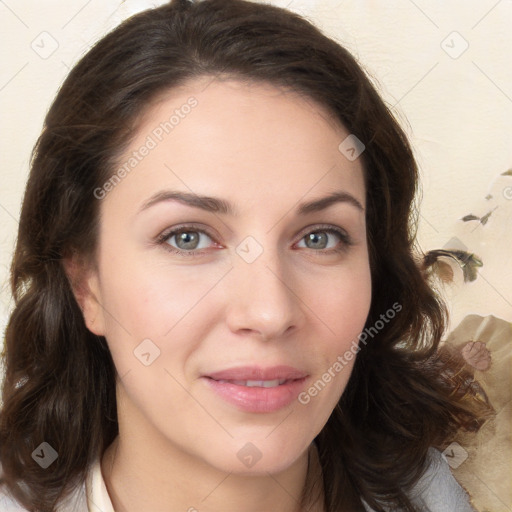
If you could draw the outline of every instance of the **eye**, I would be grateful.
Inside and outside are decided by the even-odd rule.
[[[303,246],[297,245],[300,247],[304,247],[308,249],[312,249],[318,252],[330,253],[333,252],[339,252],[346,249],[352,244],[352,241],[348,234],[339,228],[332,226],[317,226],[314,231],[310,231],[302,237],[300,243],[304,242]]]
[[[214,240],[214,236],[205,229],[201,229],[196,226],[191,226],[181,225],[165,231],[159,236],[156,241],[159,245],[163,245],[165,249],[173,253],[185,256],[198,256],[202,255],[204,250],[215,244],[220,247]],[[343,229],[330,225],[325,226],[315,226],[314,231],[310,226],[296,246],[300,248],[310,249],[319,254],[328,254],[341,252],[347,250],[349,246],[353,245],[353,241]]]
[[[190,256],[195,255],[204,249],[207,249],[211,244],[212,240],[212,236],[204,230],[191,226],[181,226],[166,231],[159,236],[157,240],[159,244],[165,245],[165,248],[171,252],[177,253],[183,255]]]

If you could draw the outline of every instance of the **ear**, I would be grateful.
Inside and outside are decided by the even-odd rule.
[[[99,336],[105,336],[105,326],[103,310],[101,299],[101,291],[98,271],[93,264],[77,252],[73,252],[72,254],[63,258],[63,266],[74,295],[77,302],[82,312],[86,326],[91,332]]]

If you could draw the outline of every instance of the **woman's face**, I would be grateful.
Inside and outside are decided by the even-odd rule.
[[[106,337],[118,374],[118,406],[120,433],[153,455],[191,457],[227,472],[263,473],[284,470],[300,457],[323,427],[346,386],[354,361],[345,354],[355,352],[358,334],[362,331],[370,307],[371,287],[365,220],[365,188],[361,160],[338,148],[350,133],[334,122],[320,106],[297,95],[269,86],[203,79],[174,90],[148,110],[130,147],[120,159],[116,176],[95,193],[102,209],[96,270],[86,280],[91,293],[85,300],[84,313],[89,330]]]

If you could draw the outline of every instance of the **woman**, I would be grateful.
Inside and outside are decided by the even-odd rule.
[[[458,364],[439,350],[446,310],[425,279],[413,253],[414,195],[418,183],[416,166],[406,137],[350,54],[298,16],[283,9],[237,0],[176,1],[133,17],[99,42],[72,70],[49,111],[35,153],[25,195],[12,271],[12,286],[16,304],[6,331],[3,406],[0,417],[0,454],[7,510],[230,511],[472,510],[467,496],[456,482],[439,452],[460,427],[476,431],[484,418]]]

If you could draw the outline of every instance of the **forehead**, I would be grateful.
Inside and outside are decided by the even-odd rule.
[[[269,84],[241,82],[233,79],[220,81],[205,77],[163,94],[149,105],[140,122],[136,135],[117,163],[117,169],[125,168],[124,177],[107,198],[111,201],[121,198],[132,206],[139,205],[158,189],[176,189],[198,194],[233,198],[231,202],[243,208],[263,204],[278,206],[294,204],[305,198],[328,192],[343,190],[355,194],[364,206],[364,180],[361,158],[353,161],[346,158],[338,147],[350,134],[325,108],[308,98]]]

